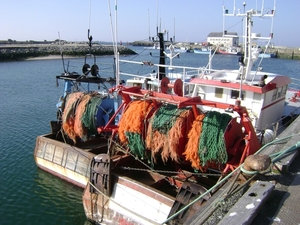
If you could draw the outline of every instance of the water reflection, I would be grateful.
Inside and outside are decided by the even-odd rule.
[[[85,216],[81,198],[83,190],[56,177],[43,171],[44,170],[37,169],[36,174],[34,179],[35,183],[34,190],[36,201],[39,202],[40,206],[38,209],[39,213],[38,214],[42,213],[45,219],[52,220],[54,224],[81,224],[90,225],[91,223],[87,220]]]

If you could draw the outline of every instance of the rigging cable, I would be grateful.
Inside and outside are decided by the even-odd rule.
[[[117,61],[115,65],[116,68],[115,73],[116,80],[116,84],[119,84],[119,63],[117,59],[118,59],[118,55],[117,50],[118,49],[117,44],[117,34],[116,30],[114,33],[114,30],[112,20],[111,8],[110,4],[110,0],[108,0],[109,20],[110,19],[111,32],[113,43],[114,56],[116,61]],[[117,0],[115,0],[115,22],[117,25]],[[118,27],[114,28],[117,29],[117,28]]]

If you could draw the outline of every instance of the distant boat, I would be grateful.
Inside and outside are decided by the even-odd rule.
[[[178,52],[183,53],[191,51],[190,50],[190,48],[188,47],[174,47],[174,52]]]
[[[261,58],[275,58],[278,56],[274,53],[260,53],[259,56]]]
[[[146,47],[144,48],[148,49],[154,49],[159,50],[160,48],[159,43],[155,42],[153,45],[154,46]]]
[[[210,54],[212,49],[211,48],[203,47],[200,49],[201,48],[196,48],[194,49],[194,53],[199,54]]]
[[[222,48],[218,49],[217,53],[218,52],[219,54],[230,55],[241,55],[242,53],[241,54],[241,49],[239,47],[235,47],[233,46],[231,47]]]

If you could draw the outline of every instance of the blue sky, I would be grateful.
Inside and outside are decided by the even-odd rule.
[[[0,40],[4,40],[11,39],[19,41],[34,40],[38,41],[58,39],[59,34],[61,39],[69,41],[87,41],[87,30],[90,29],[94,41],[112,41],[111,22],[115,28],[115,9],[114,11],[115,0],[110,0],[112,23],[110,17],[108,0],[1,0],[0,5]],[[160,24],[162,29],[169,31],[169,37],[174,36],[177,42],[201,42],[206,40],[206,36],[211,32],[221,32],[223,28],[222,6],[225,5],[232,13],[234,0],[152,0],[118,0],[117,27],[118,40],[124,42],[142,40],[147,40],[149,35],[149,29],[151,37],[156,35],[156,26]],[[276,13],[273,30],[274,36],[272,42],[276,45],[295,47],[300,47],[299,29],[300,13],[300,0],[276,0]],[[262,0],[236,0],[236,8],[243,10],[243,2],[246,2],[246,10],[260,6]],[[265,21],[259,21],[254,27],[256,33],[261,33],[262,36],[267,36],[270,32],[270,26],[265,25]],[[242,29],[241,25],[233,21],[225,24],[225,28],[236,32],[241,33]],[[274,0],[265,0],[265,4],[266,8],[273,8]]]

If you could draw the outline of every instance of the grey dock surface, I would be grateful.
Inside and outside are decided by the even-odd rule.
[[[268,175],[269,179],[275,180],[276,184],[272,194],[251,224],[254,225],[296,225],[300,224],[300,211],[299,207],[300,203],[300,163],[299,148],[286,156],[275,163],[272,170],[272,175]],[[300,141],[300,117],[298,116],[290,126],[282,133],[277,137],[280,139],[290,136],[286,141],[268,148],[261,154],[270,154],[287,149],[292,147]]]

